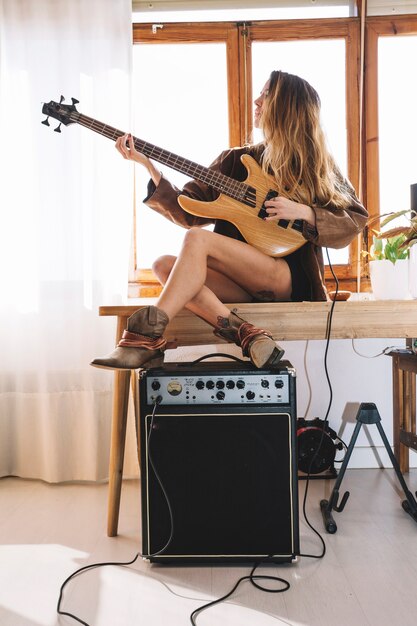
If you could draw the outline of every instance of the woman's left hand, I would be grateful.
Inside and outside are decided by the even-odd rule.
[[[278,196],[265,202],[265,206],[268,216],[264,218],[267,221],[276,221],[283,219],[292,221],[297,219],[306,221],[314,227],[316,223],[315,212],[311,207],[288,199],[281,196]]]

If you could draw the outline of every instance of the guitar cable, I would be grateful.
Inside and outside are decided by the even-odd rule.
[[[165,544],[161,549],[154,553],[144,556],[142,553],[138,552],[133,559],[127,562],[106,562],[96,563],[81,567],[74,572],[62,583],[57,604],[57,614],[64,615],[73,619],[84,626],[90,626],[89,624],[73,614],[61,609],[63,598],[64,589],[69,582],[78,575],[85,571],[100,567],[109,566],[125,566],[133,564],[139,557],[146,558],[158,556],[166,550],[172,541],[174,530],[174,522],[172,508],[168,495],[153,462],[152,456],[150,450],[151,438],[157,406],[161,403],[161,397],[159,396],[155,399],[152,413],[147,441],[147,457],[164,496],[168,509],[170,520],[170,532],[169,537]]]
[[[310,528],[320,539],[322,546],[322,551],[320,555],[312,555],[300,554],[300,556],[315,558],[323,558],[326,552],[326,545],[322,536],[312,525],[308,519],[306,512],[306,506],[311,476],[311,470],[322,446],[329,415],[333,401],[333,390],[329,374],[327,361],[331,335],[332,325],[334,310],[339,290],[339,283],[330,260],[329,249],[325,247],[329,267],[335,282],[335,290],[327,320],[326,327],[326,333],[325,337],[326,341],[324,356],[324,366],[325,374],[329,390],[329,400],[324,420],[321,436],[319,442],[310,462],[307,474],[302,510],[305,521]]]

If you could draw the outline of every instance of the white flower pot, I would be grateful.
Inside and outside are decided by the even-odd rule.
[[[369,266],[372,290],[376,300],[400,300],[408,298],[410,294],[409,289],[409,266],[408,259],[397,260],[395,264],[388,260],[369,261]]]

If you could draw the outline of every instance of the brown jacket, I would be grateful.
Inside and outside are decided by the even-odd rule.
[[[324,207],[312,206],[316,216],[316,228],[304,222],[303,234],[307,241],[301,249],[300,258],[302,267],[310,283],[311,300],[315,301],[326,300],[327,296],[324,284],[324,271],[322,247],[341,248],[349,244],[365,226],[368,214],[357,198],[352,187],[352,204],[346,209],[341,209],[331,205]],[[190,215],[182,209],[177,200],[179,193],[198,200],[209,201],[215,200],[220,195],[206,184],[195,180],[186,183],[183,190],[179,190],[163,176],[157,188],[151,181],[148,187],[148,195],[144,202],[150,207],[177,225],[187,228],[213,223],[213,220]],[[260,147],[247,147],[225,150],[209,167],[237,180],[244,181],[247,175],[246,169],[241,162],[240,156],[245,153],[260,161]],[[235,226],[223,220],[215,220],[214,232],[244,241],[243,237]]]

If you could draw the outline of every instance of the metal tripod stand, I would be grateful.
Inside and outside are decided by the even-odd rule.
[[[361,428],[363,424],[375,424],[383,441],[399,481],[406,497],[402,504],[403,509],[417,522],[417,503],[413,495],[409,490],[406,484],[398,463],[393,453],[385,433],[381,424],[381,418],[375,403],[361,403],[356,418],[357,422],[343,462],[329,500],[321,500],[320,505],[321,510],[325,527],[328,532],[334,534],[337,530],[337,526],[332,515],[332,509],[338,512],[342,512],[346,504],[350,494],[348,491],[345,492],[339,506],[339,489],[342,481],[354,447]]]

